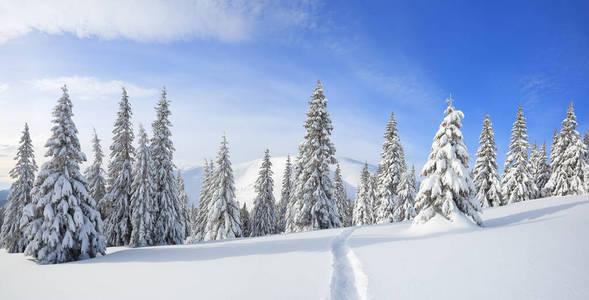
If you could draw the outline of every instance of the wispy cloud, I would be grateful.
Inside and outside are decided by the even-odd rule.
[[[128,93],[134,97],[144,97],[153,96],[158,94],[158,90],[151,88],[144,88],[131,83],[118,80],[103,80],[93,77],[72,76],[68,77],[57,77],[40,79],[32,81],[31,84],[37,89],[41,91],[58,91],[61,86],[66,85],[71,89],[71,93],[81,100],[95,100],[112,99],[112,95],[120,95],[122,87],[125,87]]]
[[[309,16],[307,12],[309,1],[262,1],[258,2],[235,0],[182,0],[176,1],[154,0],[131,0],[127,1],[105,0],[98,1],[62,0],[50,1],[20,0],[22,1],[0,1],[0,43],[26,34],[32,31],[38,31],[50,34],[60,34],[69,33],[81,38],[96,36],[105,39],[127,39],[144,42],[185,40],[192,39],[215,39],[228,42],[247,40],[255,35],[255,31],[270,28],[305,24]],[[261,21],[275,22],[274,26],[260,26]]]
[[[521,81],[520,93],[522,94],[524,103],[522,104],[529,108],[533,108],[545,95],[558,89],[558,85],[552,77],[546,74],[540,73],[539,74],[535,74],[524,77]]]
[[[0,93],[2,93],[7,90],[9,86],[7,85],[9,84],[4,83],[0,83]]]

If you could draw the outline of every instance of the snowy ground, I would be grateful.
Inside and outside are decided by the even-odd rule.
[[[139,249],[110,248],[108,255],[90,260],[59,265],[39,265],[20,254],[0,253],[0,299],[283,299],[589,299],[589,237],[589,197],[554,197],[486,210],[484,216],[486,228],[438,224],[416,229],[408,223],[359,227],[191,245],[143,248]]]

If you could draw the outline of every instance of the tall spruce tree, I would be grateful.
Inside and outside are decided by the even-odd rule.
[[[580,134],[576,129],[577,125],[576,116],[571,102],[568,109],[566,118],[562,121],[560,135],[556,144],[553,157],[551,163],[552,174],[545,186],[546,191],[554,196],[575,195],[580,195],[586,193],[585,179],[586,174],[589,170],[587,159],[587,148],[582,139]]]
[[[368,166],[366,162],[361,172],[361,177],[359,185],[357,189],[356,200],[354,204],[352,225],[354,226],[372,224],[374,221],[372,203],[370,195],[371,184],[370,179],[370,174],[368,170]]]
[[[282,181],[281,196],[277,209],[276,228],[277,232],[284,232],[286,227],[286,214],[290,197],[292,192],[292,166],[290,156],[289,154],[286,161],[284,173]]]
[[[529,147],[528,140],[526,123],[522,107],[520,104],[517,114],[516,120],[513,124],[511,138],[510,147],[504,166],[504,174],[502,180],[502,193],[503,201],[507,204],[534,199],[538,193],[538,189],[529,170],[528,151]]]
[[[240,210],[240,219],[242,223],[242,236],[245,237],[250,237],[252,233],[252,222],[251,220],[249,211],[246,205],[246,203],[244,203]]]
[[[479,214],[480,210],[480,205],[474,197],[474,187],[468,171],[468,154],[466,146],[463,141],[463,136],[460,128],[462,127],[461,120],[464,116],[462,112],[454,108],[451,96],[448,100],[448,106],[445,112],[446,116],[442,122],[434,138],[428,160],[422,170],[422,174],[425,178],[421,184],[416,199],[416,209],[420,211],[413,221],[418,224],[426,222],[438,214],[453,222],[459,215],[464,215],[481,226],[482,222]]]
[[[154,179],[155,173],[149,145],[147,135],[143,127],[139,126],[139,143],[137,151],[137,155],[134,166],[133,173],[131,204],[131,224],[132,230],[130,240],[130,246],[135,247],[140,247],[154,245],[156,244],[155,220],[157,213],[157,204],[154,199],[155,189]]]
[[[475,189],[475,195],[481,207],[492,207],[502,205],[501,192],[501,182],[498,173],[498,168],[496,160],[496,153],[497,149],[494,138],[494,134],[488,113],[485,118],[479,140],[480,145],[476,154],[477,158],[473,169],[472,176]]]
[[[0,247],[4,248],[9,253],[17,253],[24,252],[27,242],[20,225],[20,221],[23,215],[24,207],[32,202],[32,196],[31,191],[33,188],[37,166],[34,157],[33,145],[30,136],[28,124],[25,123],[20,142],[15,159],[16,163],[15,167],[9,172],[10,177],[16,180],[12,183],[5,207],[4,218],[0,235]]]
[[[382,146],[383,150],[381,153],[382,160],[379,164],[378,181],[378,206],[374,207],[377,212],[376,216],[378,223],[388,223],[393,222],[393,216],[395,208],[395,203],[397,203],[396,194],[405,170],[405,165],[404,152],[400,142],[397,129],[397,123],[394,117],[394,113],[391,113],[391,117],[386,127],[384,136],[385,140]]]
[[[223,136],[220,148],[217,157],[216,168],[212,176],[211,191],[211,197],[208,209],[207,222],[205,228],[204,240],[218,240],[235,238],[242,236],[242,230],[239,209],[235,200],[235,193],[233,172],[229,156],[229,150],[227,146],[227,141],[225,136]]]
[[[94,156],[94,160],[91,166],[86,169],[85,174],[88,181],[89,187],[89,192],[92,198],[97,202],[97,206],[100,213],[104,219],[108,214],[108,206],[105,201],[106,189],[106,185],[105,172],[102,166],[104,155],[100,144],[100,140],[97,135],[96,130],[94,130],[94,136],[92,140],[92,145]]]
[[[156,106],[156,119],[152,124],[153,136],[151,140],[151,151],[154,164],[155,174],[155,192],[154,197],[157,201],[158,213],[156,220],[156,243],[161,244],[183,244],[185,237],[185,225],[183,216],[182,205],[178,195],[174,173],[175,166],[173,162],[173,157],[174,147],[171,138],[171,133],[170,128],[172,125],[169,119],[171,114],[169,107],[170,102],[167,98],[166,88],[164,87],[159,101]]]
[[[65,85],[62,89],[63,94],[53,111],[53,122],[52,133],[46,144],[47,151],[45,155],[49,160],[43,164],[34,184],[32,202],[25,207],[21,224],[25,229],[24,233],[29,240],[24,254],[30,255],[43,264],[60,263],[91,257],[105,253],[105,242],[102,233],[102,222],[100,214],[96,209],[96,203],[88,193],[88,183],[80,171],[80,164],[87,159],[81,151],[79,140],[77,136],[78,132],[72,118],[72,103]]]
[[[252,236],[261,236],[276,233],[276,212],[275,199],[273,195],[273,185],[274,185],[272,177],[273,173],[271,169],[272,165],[268,148],[265,152],[263,160],[255,186],[257,195],[254,201],[252,232]]]
[[[298,162],[301,166],[301,171],[297,179],[298,183],[297,202],[299,208],[295,219],[297,230],[301,231],[339,227],[340,223],[338,216],[329,169],[329,164],[335,164],[335,148],[330,139],[333,128],[327,109],[327,100],[324,95],[322,84],[318,81],[312,97],[309,102],[310,106],[307,112],[307,119],[304,124],[306,134],[300,148],[301,154]]]
[[[413,165],[410,171],[406,171],[401,181],[398,186],[397,197],[397,205],[395,206],[394,217],[394,222],[400,222],[408,220],[412,220],[416,216],[415,205],[416,182],[415,175],[415,169]]]
[[[106,208],[105,225],[105,234],[108,246],[120,246],[129,244],[130,237],[132,229],[131,224],[131,212],[130,208],[132,177],[132,167],[134,159],[135,151],[133,144],[134,135],[131,120],[132,114],[131,107],[126,90],[123,87],[121,100],[119,103],[119,111],[114,126],[113,132],[114,136],[110,154],[111,159],[108,168],[109,176],[107,193],[104,200]]]
[[[182,209],[182,218],[184,219],[185,237],[189,237],[191,235],[190,216],[188,204],[189,199],[185,191],[185,185],[184,180],[181,175],[181,173],[178,169],[176,180],[177,179],[176,183],[178,194]]]
[[[351,201],[348,200],[346,193],[339,163],[336,164],[336,169],[334,173],[334,197],[335,195],[337,209],[340,220],[342,226],[346,227],[351,226],[352,221],[352,217],[351,215],[352,211],[351,206]]]

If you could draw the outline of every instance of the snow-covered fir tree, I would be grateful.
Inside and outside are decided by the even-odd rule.
[[[242,223],[242,236],[245,237],[250,237],[252,233],[252,222],[251,220],[249,211],[246,205],[246,203],[244,203],[240,210],[240,219]]]
[[[589,129],[585,132],[584,137],[584,142],[587,148],[589,148]]]
[[[154,197],[157,203],[158,213],[155,223],[156,229],[156,244],[183,244],[185,237],[185,226],[181,201],[178,196],[178,192],[176,186],[176,179],[174,173],[175,166],[173,162],[173,157],[174,147],[171,138],[171,133],[170,128],[172,125],[169,119],[171,114],[169,107],[170,102],[167,98],[167,94],[164,86],[159,102],[156,104],[156,119],[152,124],[153,136],[151,140],[151,151],[155,173],[155,192]]]
[[[566,118],[562,121],[560,134],[554,150],[554,154],[551,161],[551,168],[552,172],[550,178],[545,186],[545,190],[552,196],[579,195],[586,193],[585,179],[586,174],[589,170],[587,159],[587,148],[582,139],[580,133],[576,130],[577,125],[576,116],[571,102],[568,109]]]
[[[97,135],[96,130],[94,130],[94,135],[92,141],[92,146],[94,155],[94,159],[91,166],[86,169],[85,174],[88,181],[90,194],[97,204],[98,209],[104,219],[108,214],[108,206],[105,201],[106,189],[106,185],[105,172],[102,166],[104,155],[100,144],[100,140]]]
[[[292,173],[292,180],[291,178],[292,187],[285,215],[285,232],[289,233],[291,232],[295,232],[299,230],[296,220],[297,215],[299,214],[300,208],[302,202],[299,197],[301,193],[301,185],[298,179],[302,172],[302,167],[301,163],[302,157],[302,142],[299,146],[299,154],[297,157]]]
[[[538,193],[535,198],[539,198],[544,196],[543,189],[550,177],[550,166],[547,161],[547,155],[546,153],[545,144],[542,145],[539,150],[536,143],[535,141],[531,149],[530,160],[530,171],[533,179],[535,183],[538,188]]]
[[[132,185],[131,208],[131,226],[132,230],[130,238],[130,246],[135,247],[139,247],[155,245],[155,220],[157,213],[157,204],[154,199],[155,187],[154,181],[155,173],[153,166],[148,139],[144,129],[140,124],[139,131],[139,144],[137,150],[137,156],[134,165],[132,174],[133,178]]]
[[[5,249],[9,253],[19,253],[24,251],[27,243],[27,239],[24,235],[20,226],[20,221],[23,215],[24,207],[32,202],[32,196],[31,191],[33,188],[37,166],[34,157],[34,153],[28,125],[25,123],[22,135],[15,159],[16,163],[15,167],[9,172],[10,177],[16,181],[12,183],[5,207],[3,224],[0,233],[0,247]]]
[[[357,189],[356,200],[354,203],[354,206],[352,220],[352,225],[354,226],[372,224],[374,220],[373,213],[372,203],[370,195],[371,184],[370,179],[370,174],[368,170],[368,166],[366,162],[361,172],[361,177],[359,185]]]
[[[301,154],[298,162],[301,166],[301,171],[297,179],[298,190],[296,195],[298,208],[295,220],[297,231],[302,231],[340,227],[340,221],[338,216],[329,169],[329,165],[336,163],[335,156],[335,148],[330,139],[333,128],[327,109],[327,100],[324,95],[322,84],[318,81],[312,97],[309,102],[310,106],[307,112],[307,119],[304,124],[306,134],[300,148]]]
[[[394,113],[391,113],[391,117],[386,127],[384,136],[385,140],[382,146],[383,149],[381,153],[382,160],[379,164],[378,181],[378,206],[374,207],[378,223],[386,223],[393,222],[393,217],[396,200],[396,191],[405,171],[405,165],[404,152],[401,145],[397,129],[397,123],[394,117]]]
[[[191,240],[194,235],[195,237],[196,222],[198,214],[198,206],[194,203],[192,203],[189,209],[189,222],[188,224],[190,228],[190,234],[187,238],[187,240]]]
[[[468,171],[468,164],[469,158],[466,146],[463,141],[461,118],[465,117],[462,112],[454,108],[451,96],[448,100],[448,106],[445,112],[446,116],[443,120],[434,138],[428,160],[422,170],[422,174],[425,178],[422,182],[416,198],[416,208],[419,212],[413,222],[418,224],[426,222],[438,214],[452,222],[462,214],[481,226],[482,222],[479,214],[480,206],[474,195],[474,187]]]
[[[177,181],[176,183],[178,194],[182,209],[182,216],[184,220],[185,228],[185,237],[191,236],[190,216],[188,204],[188,196],[185,191],[185,184],[180,171],[177,171]]]
[[[395,206],[394,217],[394,222],[400,222],[408,220],[412,220],[416,215],[415,204],[416,183],[415,174],[415,169],[413,165],[410,171],[406,171],[401,180],[398,186],[397,197],[397,201]]]
[[[282,181],[281,196],[280,200],[277,207],[276,222],[276,232],[284,232],[286,225],[286,213],[288,206],[289,200],[291,196],[292,190],[292,167],[290,155],[288,155],[286,161],[284,173]]]
[[[544,197],[549,196],[544,194],[544,188],[550,177],[551,173],[550,165],[548,161],[548,156],[546,150],[546,145],[544,142],[540,148],[539,154],[540,152],[540,157],[536,173],[534,176],[536,185],[537,185],[540,195],[540,197]]]
[[[190,237],[187,242],[190,243],[194,243],[203,240],[205,232],[204,232],[208,216],[208,209],[211,197],[214,168],[214,164],[211,160],[210,162],[205,159],[203,169],[203,174],[200,193],[198,207],[196,217],[194,222],[192,235]]]
[[[223,136],[220,148],[217,157],[216,168],[212,176],[211,189],[211,197],[208,209],[207,222],[205,228],[204,241],[236,238],[242,236],[242,232],[239,209],[235,200],[234,178],[230,160],[226,137]]]
[[[496,160],[496,153],[497,149],[494,138],[494,134],[491,121],[488,114],[487,114],[483,123],[483,127],[479,139],[479,147],[476,154],[477,158],[472,173],[472,177],[475,188],[475,195],[481,207],[490,207],[502,205],[502,198],[501,183],[498,172],[498,168]]]
[[[551,161],[553,161],[554,160],[552,156],[555,152],[556,146],[558,142],[559,134],[557,129],[555,128],[552,138],[552,141],[550,149],[551,157]]]
[[[112,145],[110,147],[110,163],[108,167],[109,176],[107,193],[104,200],[104,206],[106,206],[105,227],[104,226],[106,241],[109,246],[120,246],[129,244],[131,232],[131,213],[130,204],[131,198],[132,168],[134,159],[135,151],[133,144],[134,135],[131,120],[132,114],[131,107],[126,90],[123,87],[121,100],[119,103],[119,111],[114,126],[113,132],[114,136]]]
[[[378,175],[379,171],[377,170],[378,171],[370,175],[370,184],[369,197],[371,202],[371,206],[373,210],[373,222],[374,224],[377,220],[377,213],[381,203],[378,196]]]
[[[502,188],[502,200],[507,204],[534,199],[538,192],[538,190],[529,169],[528,152],[529,147],[528,140],[526,122],[523,113],[522,105],[520,105],[517,113],[516,120],[513,124],[509,151],[504,166],[504,173],[501,184]]]
[[[348,199],[346,193],[339,163],[336,164],[336,169],[334,173],[334,194],[336,201],[337,209],[340,220],[342,226],[346,227],[351,226],[352,220],[352,203]]]
[[[80,164],[86,160],[85,154],[81,152],[77,129],[72,119],[72,104],[66,86],[62,87],[63,94],[54,108],[51,135],[46,144],[47,151],[45,155],[49,160],[43,164],[34,184],[32,202],[25,207],[21,224],[25,229],[24,233],[28,239],[28,244],[24,253],[33,257],[43,264],[68,262],[105,253],[105,242],[102,233],[102,222],[100,214],[96,209],[96,204],[89,194],[87,181],[80,171]]]
[[[257,195],[254,201],[254,204],[252,220],[252,232],[251,236],[261,236],[276,233],[276,210],[275,199],[273,195],[273,187],[274,183],[272,178],[273,172],[271,169],[272,165],[270,158],[269,150],[266,149],[264,156],[255,185],[255,188]]]

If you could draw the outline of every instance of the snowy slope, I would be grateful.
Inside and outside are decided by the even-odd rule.
[[[247,203],[248,207],[252,208],[255,195],[254,185],[263,159],[259,159],[251,161],[233,165],[235,179],[236,195],[237,200],[241,203]],[[360,180],[360,173],[365,163],[348,158],[342,157],[338,159],[341,168],[347,194],[349,199],[355,199],[355,188]],[[185,188],[191,203],[197,203],[199,196],[202,180],[203,168],[201,167],[187,169],[182,171],[182,175],[185,181]],[[286,156],[281,157],[275,157],[271,158],[274,184],[274,193],[276,201],[279,201],[282,179],[286,162]],[[368,169],[372,172],[376,171],[376,167],[370,164]],[[335,169],[332,165],[332,174]]]
[[[411,228],[409,223],[378,225],[226,241],[210,242],[194,245],[151,247],[138,249],[109,248],[109,254],[95,259],[59,265],[39,265],[20,254],[9,254],[0,250],[0,299],[313,299],[589,299],[589,256],[586,251],[589,247],[589,196],[579,197],[556,197],[530,201],[486,210],[484,214],[485,228],[480,228],[464,224],[452,226],[445,222],[432,223],[420,228]]]

